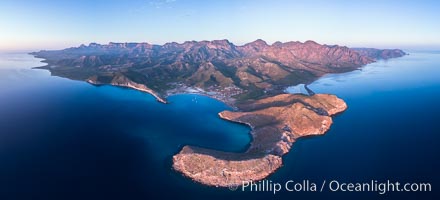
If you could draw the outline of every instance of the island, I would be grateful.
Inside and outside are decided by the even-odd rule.
[[[111,43],[104,45],[94,43],[60,50],[32,52],[34,56],[44,59],[47,65],[38,68],[49,70],[52,75],[83,81],[96,85],[107,84],[135,89],[152,94],[159,102],[165,103],[168,96],[181,93],[195,93],[212,97],[229,105],[234,109],[218,113],[219,117],[229,121],[246,124],[251,127],[252,142],[246,152],[225,152],[193,146],[184,146],[173,158],[172,169],[197,182],[211,186],[228,187],[241,185],[245,181],[264,179],[282,166],[282,156],[288,153],[295,141],[300,137],[324,134],[331,126],[333,116],[344,111],[347,107],[346,103],[335,95],[327,94],[316,94],[306,87],[309,94],[286,94],[285,89],[290,86],[300,84],[308,84],[328,73],[341,73],[359,69],[363,66],[381,59],[389,59],[403,56],[407,54],[398,49],[349,48],[344,46],[319,44],[313,41],[299,42],[276,42],[270,45],[261,39],[239,46],[235,45],[227,40],[215,40],[213,41],[189,41],[182,43],[173,42],[162,45],[154,45],[147,43]]]

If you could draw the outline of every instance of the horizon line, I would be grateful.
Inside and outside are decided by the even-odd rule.
[[[325,45],[330,46],[335,45],[343,47],[354,48],[366,48],[389,49],[402,49],[425,50],[440,50],[440,44],[375,44],[361,44],[359,43],[350,45],[348,44],[343,44],[332,42],[331,43],[316,41],[312,39],[302,40],[296,40],[282,41],[278,40],[273,42],[269,42],[265,40],[260,38],[247,42],[235,42],[225,38],[221,39],[217,39],[185,40],[178,41],[158,42],[136,41],[130,41],[120,42],[116,40],[115,41],[101,42],[96,41],[86,42],[73,42],[77,44],[75,44],[55,45],[51,45],[44,47],[41,45],[37,45],[41,47],[20,47],[0,48],[0,52],[10,52],[29,51],[52,50],[60,50],[75,47],[86,46],[90,46],[91,44],[108,45],[113,43],[116,44],[146,44],[162,46],[168,44],[176,43],[178,44],[182,44],[190,42],[205,42],[222,41],[226,41],[236,46],[243,46],[260,40],[267,44],[271,46],[277,43],[284,43],[295,42],[302,43],[313,42],[321,45]]]

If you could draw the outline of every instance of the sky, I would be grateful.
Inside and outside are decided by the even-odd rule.
[[[365,1],[339,0],[176,0],[59,0],[0,0],[0,50],[22,50],[59,49],[95,42],[99,43],[118,42],[146,42],[154,44],[161,44],[174,41],[179,43],[190,40],[203,40],[226,39],[238,45],[260,39],[272,43],[278,41],[300,41],[313,40],[322,44],[336,44],[354,47],[440,49],[440,1],[419,0],[415,1],[397,0],[371,0]]]

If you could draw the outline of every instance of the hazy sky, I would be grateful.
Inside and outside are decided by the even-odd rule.
[[[189,0],[62,0],[55,1],[50,0],[0,0],[0,50],[11,49],[56,49],[94,42],[102,43],[115,42],[147,42],[157,44],[173,41],[227,39],[237,44],[242,44],[260,38],[272,43],[276,41],[298,41],[313,40],[325,44],[338,44],[350,46],[389,47],[405,48],[412,47],[440,48],[440,1],[415,0],[411,1],[401,0],[363,0],[359,1],[349,0],[344,1],[316,0]]]

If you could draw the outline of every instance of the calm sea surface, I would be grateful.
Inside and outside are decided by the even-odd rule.
[[[251,140],[248,127],[219,119],[217,113],[231,108],[222,103],[204,96],[192,95],[176,95],[169,98],[170,104],[161,104],[148,94],[124,88],[109,86],[96,87],[88,83],[50,76],[50,72],[30,68],[43,65],[38,60],[26,54],[12,53],[0,54],[0,199],[156,199],[160,198],[211,199],[292,199],[298,198],[319,199],[337,198],[360,199],[415,199],[433,199],[438,198],[440,138],[439,134],[440,92],[440,53],[413,53],[402,58],[381,61],[367,66],[360,71],[326,76],[308,86],[317,93],[333,93],[345,100],[349,107],[347,111],[335,117],[331,130],[323,136],[305,138],[295,143],[290,153],[284,157],[284,166],[267,180],[284,184],[288,180],[299,182],[307,180],[321,184],[325,180],[337,180],[341,182],[365,182],[378,181],[423,182],[432,183],[432,192],[390,193],[381,196],[376,192],[280,192],[274,196],[272,192],[246,192],[206,187],[186,179],[171,169],[171,157],[187,144],[236,152],[245,150]]]

